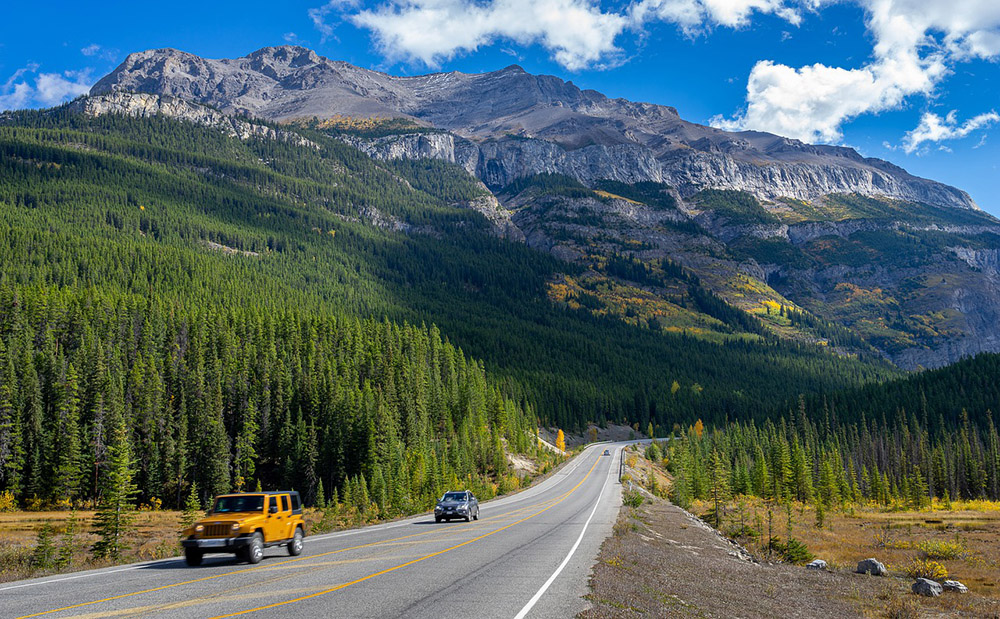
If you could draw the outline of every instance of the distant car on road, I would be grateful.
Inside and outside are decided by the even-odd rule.
[[[211,512],[184,531],[181,543],[184,548],[186,561],[189,566],[201,565],[204,553],[234,553],[237,559],[254,564],[259,563],[266,547],[285,546],[291,556],[298,556],[302,551],[305,526],[299,494],[293,490],[230,494],[216,497]]]
[[[478,501],[474,495],[468,491],[451,491],[445,493],[438,502],[435,508],[435,521],[438,522],[445,520],[449,521],[454,518],[464,518],[467,522],[471,520],[478,520],[479,514],[479,508]]]
[[[603,453],[603,456],[610,456],[610,451],[607,449],[605,449]]]

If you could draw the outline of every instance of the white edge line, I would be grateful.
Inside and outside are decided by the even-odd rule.
[[[611,478],[610,474],[611,470],[610,466],[600,493],[591,513],[584,525],[578,538],[563,561],[553,573],[515,617],[514,619],[524,619],[572,558],[582,541],[589,525],[596,512],[600,504],[608,482]],[[613,465],[614,458],[612,456],[611,461]]]

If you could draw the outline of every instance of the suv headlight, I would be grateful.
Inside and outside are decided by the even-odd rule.
[[[204,525],[200,524],[199,524],[194,527],[195,532],[202,532],[204,529]]]
[[[232,531],[237,531],[240,529],[241,525],[238,523],[233,523],[231,527]]]

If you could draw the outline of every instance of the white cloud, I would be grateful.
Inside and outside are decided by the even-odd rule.
[[[722,128],[764,130],[807,141],[839,142],[843,124],[862,114],[875,113],[900,107],[908,97],[915,95],[932,96],[955,63],[972,58],[995,59],[1000,57],[1000,1],[987,0],[853,0],[867,12],[866,25],[875,42],[871,61],[859,68],[839,68],[819,64],[797,68],[764,60],[754,65],[748,80],[746,110],[731,119],[715,118],[712,123]],[[813,0],[815,9],[835,0]]]
[[[108,61],[113,61],[119,56],[119,50],[106,48],[96,43],[92,43],[80,49],[81,54],[88,57],[96,57]]]
[[[329,38],[333,36],[334,27],[326,22],[326,20],[329,14],[355,8],[359,5],[360,0],[329,0],[327,3],[320,7],[308,9],[307,13],[314,26],[322,34],[321,42],[325,42]]]
[[[708,26],[743,27],[753,13],[774,13],[796,25],[800,20],[799,11],[786,5],[786,0],[636,0],[620,11],[602,9],[599,0],[390,0],[376,8],[358,10],[357,0],[333,0],[325,5],[309,10],[308,15],[324,38],[332,36],[333,28],[326,18],[335,12],[357,26],[371,31],[377,47],[389,60],[416,62],[435,68],[445,61],[501,40],[510,41],[523,46],[537,44],[549,51],[555,61],[570,70],[617,65],[623,55],[615,40],[627,30],[641,31],[650,21],[666,21],[676,24],[688,34],[694,34]]]
[[[956,111],[952,111],[943,118],[933,113],[928,112],[923,115],[919,124],[916,128],[906,134],[903,140],[903,149],[907,154],[914,153],[924,142],[938,142],[966,137],[972,132],[1000,121],[1000,116],[994,111],[978,115],[961,124],[958,123]],[[940,149],[946,149],[942,145]]]
[[[799,10],[782,0],[641,0],[630,7],[630,15],[633,23],[640,26],[650,21],[659,20],[678,24],[687,34],[694,34],[707,26],[718,25],[734,28],[747,26],[753,13],[774,14],[796,25],[801,21]]]
[[[76,71],[67,71],[62,74],[54,73],[40,73],[35,76],[33,86],[27,76],[37,73],[39,66],[33,64],[16,71],[0,88],[0,111],[36,107],[47,107],[59,104],[88,92],[93,83],[90,70]]]
[[[621,14],[604,12],[590,0],[493,0],[482,4],[467,0],[399,0],[374,9],[362,10],[347,17],[356,25],[372,31],[377,46],[386,57],[395,60],[416,61],[433,68],[458,54],[472,51],[501,39],[513,41],[520,45],[538,44],[549,50],[555,60],[570,70],[577,70],[615,59],[621,52],[614,40],[628,26],[628,18]]]

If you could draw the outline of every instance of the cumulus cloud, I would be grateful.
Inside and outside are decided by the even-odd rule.
[[[630,7],[629,12],[633,24],[640,26],[650,21],[664,21],[676,24],[689,34],[695,34],[708,26],[717,25],[733,28],[747,26],[753,13],[775,14],[796,25],[800,24],[801,16],[798,7],[789,5],[783,0],[642,0]]]
[[[417,61],[432,68],[460,53],[470,52],[501,39],[511,40],[521,45],[539,44],[550,51],[554,59],[569,70],[577,70],[614,59],[621,52],[614,40],[629,25],[625,15],[602,11],[599,6],[587,0],[494,0],[484,3],[477,3],[466,0],[406,0],[356,12],[347,18],[357,26],[371,30],[380,51],[389,59]]]
[[[468,53],[501,40],[524,46],[537,44],[549,51],[555,61],[570,70],[614,66],[620,61],[623,53],[616,40],[627,31],[641,31],[650,21],[672,22],[690,35],[710,26],[743,27],[753,13],[774,13],[797,25],[800,19],[798,10],[786,5],[786,0],[636,0],[621,10],[604,10],[598,0],[390,0],[379,7],[359,10],[352,0],[334,0],[324,6],[309,10],[310,19],[325,38],[331,36],[334,28],[326,20],[333,13],[371,32],[379,50],[387,59],[415,62],[434,68],[459,54]]]
[[[919,124],[916,128],[906,134],[903,141],[903,149],[908,154],[915,152],[924,142],[938,142],[966,137],[973,132],[1000,121],[1000,116],[994,111],[978,115],[960,124],[957,119],[957,111],[952,111],[943,118],[936,114],[928,112],[923,115]],[[942,144],[941,149],[947,149]]]
[[[973,58],[994,59],[1000,57],[1000,3],[991,0],[853,0],[865,9],[867,27],[874,40],[872,60],[859,68],[841,68],[818,64],[796,68],[762,59],[754,66],[748,80],[745,110],[731,119],[716,117],[712,123],[722,128],[764,130],[807,141],[839,142],[842,137],[841,125],[862,114],[875,113],[900,107],[908,97],[915,95],[931,96],[955,63]],[[833,0],[814,0],[813,9]]]
[[[47,107],[59,104],[88,92],[93,83],[90,70],[76,71],[67,71],[61,74],[55,73],[37,73],[39,66],[33,64],[14,72],[0,88],[0,111],[36,107]],[[29,76],[34,75],[33,85]]]

